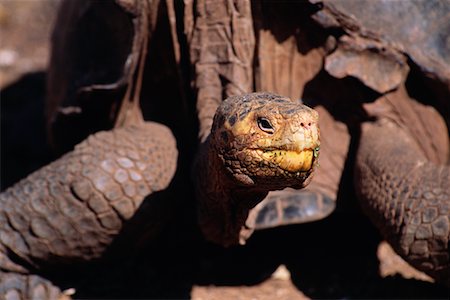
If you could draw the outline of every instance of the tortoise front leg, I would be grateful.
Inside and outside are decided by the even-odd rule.
[[[253,58],[255,42],[251,12],[251,3],[247,0],[229,1],[231,0],[209,1],[201,0],[199,1],[188,1],[185,11],[186,29],[188,39],[191,63],[194,67],[195,79],[195,87],[197,94],[197,108],[199,123],[199,137],[203,143],[210,132],[216,110],[222,100],[230,96],[253,92]]]
[[[49,265],[87,261],[101,257],[104,252],[121,230],[125,222],[132,217],[146,196],[152,193],[166,188],[170,183],[176,168],[177,156],[176,143],[169,129],[162,125],[148,122],[140,125],[114,129],[108,132],[100,132],[90,137],[75,147],[75,150],[27,177],[0,195],[0,252],[0,270],[0,283],[9,282],[11,274],[26,271],[21,265],[30,265],[38,271]]]
[[[397,253],[418,269],[425,272],[438,281],[449,284],[449,248],[450,228],[450,167],[446,165],[437,165],[427,160],[415,142],[401,127],[386,119],[382,119],[374,123],[367,123],[362,126],[361,138],[356,161],[356,188],[363,208]]]

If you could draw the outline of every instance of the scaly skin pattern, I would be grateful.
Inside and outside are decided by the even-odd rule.
[[[193,1],[185,1],[184,27],[189,46],[191,63],[194,67],[195,83],[197,94],[197,108],[199,123],[199,135],[201,142],[205,141],[211,130],[214,115],[222,100],[228,97],[256,91],[272,91],[296,99],[300,98],[303,86],[321,67],[323,60],[318,51],[311,51],[313,56],[300,54],[300,48],[304,49],[304,41],[296,40],[301,30],[294,28],[286,28],[286,23],[273,20],[270,16],[278,15],[282,19],[286,15],[277,5],[263,4],[257,1],[239,0]],[[252,211],[252,220],[257,215],[264,227],[273,227],[292,223],[307,222],[323,218],[336,207],[328,193],[325,197],[315,188],[308,194],[309,206],[299,204],[304,194],[288,191],[280,191],[269,194],[267,199]],[[295,11],[300,7],[295,6],[288,8],[294,19],[301,18]],[[278,216],[274,221],[272,207],[280,208]],[[297,210],[295,216],[291,213],[289,217],[283,212]],[[274,32],[283,32],[283,38],[275,37]],[[303,207],[308,207],[309,216],[305,216]],[[269,217],[262,218],[258,211],[262,212]],[[269,17],[262,16],[270,10]],[[293,35],[288,38],[284,38],[289,36],[288,31]],[[273,24],[281,24],[280,28]]]
[[[32,299],[60,299],[71,299],[64,294],[62,294],[59,288],[55,286],[49,281],[37,275],[25,275],[13,273],[2,273],[0,276],[0,299],[25,299],[23,300]]]
[[[446,165],[437,165],[427,160],[414,140],[399,127],[390,121],[385,119],[378,121],[374,124],[364,124],[362,128],[361,140],[357,155],[356,170],[356,186],[363,208],[385,237],[399,254],[415,267],[425,272],[438,281],[449,285],[449,259],[450,219],[450,167]]]
[[[169,129],[162,125],[148,122],[139,125],[125,127],[95,134],[76,146],[74,150],[54,162],[30,175],[0,195],[0,275],[0,295],[11,293],[8,289],[15,289],[18,293],[25,292],[25,299],[31,296],[11,282],[22,282],[22,287],[27,286],[28,276],[17,275],[28,271],[21,266],[22,263],[41,271],[47,265],[55,265],[80,261],[88,261],[100,257],[120,231],[125,221],[132,217],[146,196],[167,187],[175,173],[177,158],[176,142]],[[17,273],[16,279],[7,279]]]
[[[253,84],[253,61],[255,41],[251,11],[251,3],[247,0],[220,0],[212,1],[201,0],[193,2],[186,1],[185,19],[192,21],[185,25],[188,38],[191,63],[195,66],[195,86],[197,90],[197,108],[200,125],[199,135],[203,143],[210,132],[215,112],[223,99],[233,95],[238,95],[251,92]]]
[[[251,224],[245,224],[250,209],[262,201],[269,191],[287,187],[302,188],[309,183],[317,161],[319,145],[318,115],[314,110],[284,97],[268,93],[255,93],[231,97],[222,102],[216,113],[211,134],[201,148],[195,167],[197,198],[199,205],[199,223],[206,238],[217,243],[227,246],[245,242],[252,232]]]

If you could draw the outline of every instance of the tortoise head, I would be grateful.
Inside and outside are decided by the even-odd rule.
[[[261,186],[265,189],[280,189],[288,186],[298,188],[305,187],[316,165],[320,143],[319,141],[318,116],[316,111],[295,101],[271,93],[254,93],[241,96],[234,96],[225,100],[218,109],[215,116],[211,135],[212,143],[227,171],[241,184]]]

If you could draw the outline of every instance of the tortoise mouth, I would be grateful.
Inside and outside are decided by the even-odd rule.
[[[265,161],[275,165],[284,170],[290,172],[294,173],[301,172],[308,172],[314,167],[314,163],[318,156],[319,147],[315,147],[314,149],[305,149],[300,151],[281,149],[253,149],[259,157]]]

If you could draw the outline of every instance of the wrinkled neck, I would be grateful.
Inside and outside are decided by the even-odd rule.
[[[201,229],[206,239],[227,246],[245,242],[247,235],[251,234],[252,230],[245,225],[250,209],[264,199],[268,191],[242,185],[227,172],[217,150],[208,138],[200,146],[194,169],[196,189],[196,194],[198,205],[198,218]]]

